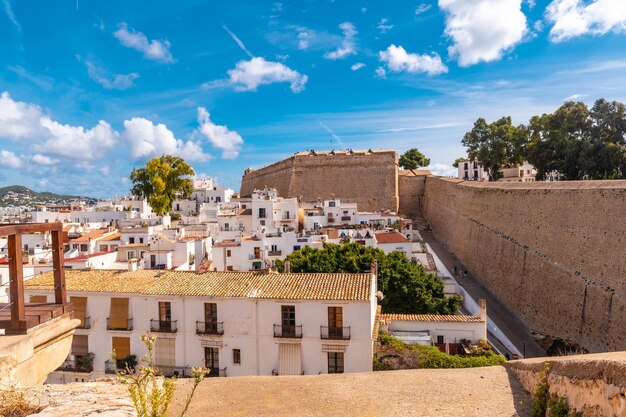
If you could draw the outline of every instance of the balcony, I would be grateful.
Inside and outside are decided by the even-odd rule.
[[[302,325],[288,325],[274,324],[274,337],[279,338],[302,338]]]
[[[79,360],[75,359],[73,360],[67,360],[56,370],[59,371],[70,372],[89,373],[93,371],[93,366],[86,366],[82,364]]]
[[[330,340],[350,340],[350,326],[346,327],[338,327],[320,326],[321,332],[321,339]]]
[[[150,326],[151,332],[172,333],[177,333],[177,320],[150,320]]]
[[[90,317],[84,317],[86,318],[82,319],[81,324],[76,328],[80,329],[91,329],[92,326]]]
[[[343,221],[350,221],[351,219],[351,217],[349,216],[342,216],[341,219]]]
[[[204,322],[196,321],[196,334],[215,335],[224,335],[223,326],[223,322]]]
[[[336,220],[332,217],[328,217],[327,220],[328,223],[334,223],[335,221]]]
[[[280,250],[277,250],[273,251],[268,251],[267,255],[270,256],[280,256],[282,255],[282,251]]]
[[[250,254],[249,256],[249,260],[260,260],[262,258],[260,253],[258,254]]]
[[[123,320],[115,320],[112,324],[110,318],[107,318],[107,330],[131,331],[133,330],[133,319],[131,318]]]

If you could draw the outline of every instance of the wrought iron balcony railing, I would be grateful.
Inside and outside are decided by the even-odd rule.
[[[338,327],[320,326],[321,334],[321,339],[340,340],[350,340],[350,326],[346,327]]]
[[[223,322],[206,322],[196,321],[196,333],[199,334],[224,335]]]
[[[302,325],[290,325],[274,324],[274,337],[279,338],[302,338]]]
[[[177,320],[151,320],[150,322],[151,332],[172,333],[177,333]]]

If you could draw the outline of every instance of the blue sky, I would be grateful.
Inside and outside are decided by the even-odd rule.
[[[465,153],[459,141],[477,117],[496,118],[510,114],[516,123],[524,123],[532,115],[554,110],[567,98],[591,103],[599,97],[626,102],[626,2],[622,0],[526,0],[308,1],[129,1],[63,0],[48,2],[29,0],[0,0],[0,185],[21,184],[40,190],[85,194],[103,198],[127,193],[129,170],[164,152],[184,156],[199,173],[215,177],[222,183],[237,189],[242,173],[248,166],[259,167],[303,150],[393,148],[400,152],[415,146],[431,158],[433,172],[450,174],[452,161]]]

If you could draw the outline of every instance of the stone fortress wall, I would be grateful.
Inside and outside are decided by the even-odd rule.
[[[304,201],[313,201],[336,198],[346,202],[356,202],[360,210],[366,211],[385,210],[398,211],[398,190],[397,155],[394,150],[371,150],[364,151],[302,152],[257,170],[249,169],[243,174],[240,192],[242,196],[250,195],[256,189],[262,189],[266,186],[276,188],[280,197],[296,197]]]
[[[422,171],[397,171],[397,154],[393,151],[355,151],[330,153],[300,153],[271,165],[245,174],[242,181],[241,195],[250,194],[255,188],[274,187],[282,197],[301,197],[304,202],[337,197],[345,201],[356,202],[361,210],[391,209],[413,218],[424,217],[437,237],[449,247],[472,274],[488,288],[532,329],[552,336],[564,338],[577,343],[591,351],[626,350],[626,222],[626,181],[606,181],[514,183],[477,183],[431,176]]]
[[[575,342],[591,351],[626,350],[626,181],[602,181],[515,183],[478,183],[434,177],[427,177],[422,212],[438,239],[445,243],[473,274],[532,329]]]

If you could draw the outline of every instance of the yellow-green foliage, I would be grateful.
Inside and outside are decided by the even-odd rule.
[[[174,393],[176,378],[163,378],[159,376],[158,371],[154,366],[153,352],[156,336],[144,336],[141,338],[148,350],[148,354],[141,359],[137,373],[127,365],[126,372],[118,374],[120,376],[122,383],[127,384],[130,396],[139,417],[165,417],[169,408]],[[201,368],[195,368],[191,370],[194,381],[194,385],[191,392],[187,398],[185,407],[181,414],[181,417],[185,414],[198,385],[203,379],[207,369]]]

